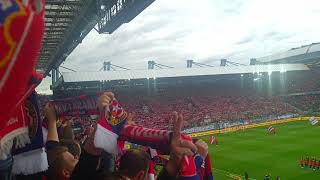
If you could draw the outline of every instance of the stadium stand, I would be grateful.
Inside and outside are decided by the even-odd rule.
[[[295,96],[290,96],[286,98],[287,102],[302,111],[302,114],[317,116],[320,114],[319,112],[320,110],[320,96],[318,95],[299,95]]]
[[[312,115],[319,110],[319,106],[317,102],[319,96],[307,96],[308,93],[316,93],[320,88],[319,79],[313,71],[301,71],[297,72],[293,72],[265,74],[249,74],[239,77],[239,75],[225,76],[216,76],[209,80],[204,78],[197,80],[197,83],[185,79],[178,85],[172,86],[169,84],[162,85],[159,83],[158,87],[133,87],[129,90],[124,87],[115,87],[111,90],[115,92],[122,104],[128,111],[133,113],[135,122],[141,126],[163,129],[168,129],[172,123],[170,121],[172,111],[177,110],[184,114],[186,121],[185,128],[208,125],[213,122],[234,121],[244,120],[250,121],[280,116],[288,114],[295,114],[304,111],[304,114]],[[78,124],[84,125],[83,132],[93,123],[86,123],[91,119],[87,116],[75,117],[73,121],[78,121]],[[79,92],[73,90],[74,94],[86,93],[85,89]],[[295,94],[301,95],[295,98]],[[41,98],[46,101],[49,98]],[[165,81],[170,82],[170,80]]]
[[[127,108],[129,112],[134,112],[136,123],[146,127],[154,127],[162,129],[169,129],[171,111],[178,110],[184,114],[187,124],[184,125],[187,127],[203,125],[209,123],[221,121],[244,120],[254,120],[272,115],[275,116],[283,115],[287,113],[295,113],[295,109],[288,105],[279,97],[274,97],[249,95],[245,95],[238,92],[234,92],[230,94],[216,96],[217,93],[211,93],[205,90],[202,92],[200,87],[197,91],[199,95],[194,95],[191,90],[189,93],[185,92],[178,96],[173,92],[165,92],[168,94],[162,94],[158,96],[139,98],[132,98],[127,101],[125,100],[121,101],[126,103],[122,104]]]

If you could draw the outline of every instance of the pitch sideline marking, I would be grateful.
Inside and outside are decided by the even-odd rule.
[[[223,170],[215,168],[212,168],[212,170],[215,170],[219,172],[219,170],[221,174],[222,173],[225,175],[234,179],[233,177],[236,176],[242,178],[244,178],[244,176],[238,174],[232,173],[228,171]],[[251,180],[255,180],[257,179],[251,178],[248,179]]]

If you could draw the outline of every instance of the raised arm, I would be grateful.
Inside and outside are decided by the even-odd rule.
[[[197,147],[190,141],[182,139],[181,135],[181,131],[183,124],[183,117],[182,115],[175,112],[174,115],[174,121],[175,119],[174,126],[174,130],[172,135],[172,139],[170,145],[170,158],[168,162],[163,170],[160,174],[158,178],[159,180],[166,179],[176,179],[181,169],[180,170],[182,163],[183,158],[187,158],[187,156],[192,157],[195,151],[196,152],[197,151]]]
[[[94,145],[94,140],[96,128],[96,125],[94,129],[94,130],[89,133],[89,136],[86,141],[84,145],[84,150],[88,153],[92,155],[96,155],[97,156],[101,154],[102,150],[98,148]],[[98,99],[98,100],[97,104],[100,112],[104,111],[106,107],[110,105],[114,97],[114,94],[110,92],[104,92]],[[108,143],[107,141],[104,143]]]
[[[53,105],[49,103],[47,103],[44,110],[48,125],[48,130],[47,141],[54,141],[59,142],[59,138],[58,135],[56,123],[57,119],[57,117],[55,109]]]

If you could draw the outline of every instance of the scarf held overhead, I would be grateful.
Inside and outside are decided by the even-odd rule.
[[[0,103],[0,159],[5,158],[10,151],[12,146],[13,139],[16,138],[18,143],[22,146],[28,142],[27,129],[25,125],[22,105],[24,101],[32,91],[35,86],[29,84],[35,68],[36,60],[40,50],[41,42],[44,30],[44,1],[38,0],[31,0],[27,1],[23,0],[1,0],[0,3],[0,98],[4,103]]]

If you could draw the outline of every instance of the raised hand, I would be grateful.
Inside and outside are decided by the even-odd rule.
[[[57,120],[57,116],[55,108],[53,104],[49,103],[48,102],[45,106],[44,111],[45,116],[48,120],[48,123],[52,121],[56,122]]]
[[[177,175],[178,171],[179,171],[182,159],[187,156],[193,156],[194,152],[196,152],[197,148],[191,141],[185,140],[181,138],[181,132],[183,125],[184,120],[182,114],[178,114],[177,112],[174,112],[174,126],[172,138],[170,146],[170,157],[169,161],[166,166],[166,169],[169,175],[173,176]]]
[[[127,123],[129,125],[136,125],[135,121],[132,119],[134,119],[134,115],[131,113],[128,114]]]
[[[44,110],[44,113],[47,119],[48,127],[48,131],[47,140],[50,141],[55,141],[59,142],[59,139],[57,129],[57,124],[56,126],[57,120],[57,116],[55,108],[52,103],[47,103]]]
[[[115,97],[114,98],[114,94],[111,92],[106,92],[102,94],[98,99],[98,107],[101,113],[102,112],[104,111],[106,107],[110,106]]]
[[[198,152],[203,159],[205,159],[208,153],[208,147],[207,143],[204,142],[204,141],[200,139],[196,141],[195,144],[198,150]]]

